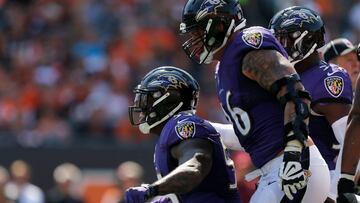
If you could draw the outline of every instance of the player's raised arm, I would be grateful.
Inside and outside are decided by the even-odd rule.
[[[299,189],[300,189],[306,185],[306,179],[300,161],[300,154],[305,146],[308,135],[308,121],[310,98],[309,93],[304,90],[304,86],[301,84],[300,79],[294,68],[287,59],[278,52],[274,50],[259,50],[249,52],[244,58],[242,66],[242,71],[245,76],[255,81],[261,86],[273,94],[285,107],[284,115],[285,133],[284,140],[286,144],[284,151],[284,156],[283,163],[280,170],[280,176],[282,180],[282,189],[291,200],[294,197],[290,194]],[[289,190],[293,188],[291,193]]]

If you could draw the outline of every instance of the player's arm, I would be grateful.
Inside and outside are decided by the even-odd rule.
[[[291,151],[296,151],[300,152],[305,145],[308,134],[307,130],[308,120],[308,111],[310,102],[310,98],[299,78],[292,64],[276,50],[256,50],[248,53],[243,60],[242,73],[250,79],[255,81],[265,89],[274,94],[281,103],[285,105],[284,120],[286,134],[285,139],[287,146],[291,148]]]
[[[178,163],[177,167],[167,175],[151,184],[144,184],[138,187],[133,187],[128,189],[125,194],[125,198],[128,203],[135,203],[144,202],[156,196],[170,194],[170,193],[181,194],[186,193],[192,190],[201,183],[205,176],[210,172],[212,165],[212,146],[209,140],[193,138],[183,141],[171,148],[171,154]]]
[[[281,180],[281,188],[289,199],[293,200],[293,194],[302,188],[305,187],[307,179],[300,163],[300,155],[304,147],[305,147],[308,136],[308,124],[309,106],[311,98],[308,92],[306,92],[304,87],[300,81],[300,78],[295,69],[288,60],[275,50],[258,50],[249,52],[244,58],[242,66],[242,73],[249,78],[255,81],[261,86],[273,94],[284,107],[284,141],[285,145],[283,161],[279,172],[279,176]]]
[[[201,183],[203,179],[207,176],[212,166],[212,146],[209,140],[202,139],[189,139],[181,142],[177,145],[172,148],[171,151],[172,156],[178,161],[178,166],[171,172],[167,175],[150,185],[150,187],[156,187],[158,191],[158,195],[162,195],[172,193],[181,194],[186,193],[192,190]]]
[[[232,124],[226,124],[210,122],[209,120],[210,123],[219,133],[226,148],[233,150],[240,151],[245,151],[245,150],[241,145],[237,136],[236,135]]]
[[[355,96],[353,104],[349,114],[348,125],[346,130],[344,144],[343,149],[341,169],[341,178],[338,187],[339,195],[345,193],[354,193],[354,178],[357,166],[360,156],[360,113],[360,74],[357,80]]]
[[[312,108],[315,112],[324,115],[327,120],[331,125],[336,138],[341,145],[343,144],[344,137],[349,113],[351,106],[350,104],[342,103],[327,103],[325,104],[315,104]]]
[[[360,158],[360,121],[360,73],[357,79],[355,90],[355,94],[353,104],[349,114],[348,125],[347,131],[345,136],[344,147],[346,146],[346,150],[344,150],[342,157],[342,164],[341,171],[345,173],[349,173],[354,174],[356,170],[356,164]],[[358,45],[357,52],[358,59],[360,62],[360,42]],[[356,156],[348,156],[354,154]]]

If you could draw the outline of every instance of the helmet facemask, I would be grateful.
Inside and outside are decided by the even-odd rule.
[[[235,20],[231,19],[224,20],[226,18],[209,18],[207,21],[205,20],[197,26],[189,27],[187,28],[185,23],[180,23],[180,30],[181,34],[185,37],[185,41],[182,46],[186,54],[193,60],[200,64],[204,63],[209,64],[213,61],[213,57],[220,49],[224,47],[227,41],[231,34],[234,30],[235,26]],[[230,24],[226,23],[229,20]]]
[[[280,11],[272,18],[270,22],[269,27],[273,32],[275,36],[286,50],[292,63],[295,64],[311,55],[315,51],[320,48],[325,44],[324,35],[325,33],[324,24],[320,16],[315,12],[307,8],[298,6],[287,8]]]
[[[136,89],[135,91],[136,95],[135,97],[134,106],[129,106],[129,115],[130,121],[132,125],[138,125],[140,131],[144,134],[149,134],[151,129],[162,123],[179,111],[184,103],[176,99],[182,95],[175,95],[179,92],[167,92],[164,94],[160,91],[147,91]],[[166,105],[166,108],[163,106]]]
[[[183,34],[184,40],[185,41],[182,45],[182,47],[186,54],[193,60],[200,64],[204,63],[205,61],[208,57],[210,52],[211,52],[212,48],[207,46],[204,42],[207,35],[206,31],[203,31],[199,28],[194,28],[193,30]]]
[[[182,17],[182,22],[180,25],[180,34],[186,37],[183,44],[183,49],[190,58],[200,64],[204,63],[208,64],[212,62],[215,54],[225,46],[230,36],[234,31],[245,27],[246,22],[238,0],[188,0],[184,7]]]
[[[310,32],[306,30],[302,31],[297,31],[290,33],[275,33],[275,36],[282,45],[288,54],[291,63],[295,64],[298,62],[303,60],[309,56],[316,50],[324,45],[324,41],[322,35],[323,35],[322,30],[320,31],[314,32]]]
[[[181,111],[192,111],[194,114],[199,95],[200,88],[197,81],[187,72],[178,68],[170,66],[163,66],[154,69],[147,74],[142,80],[140,84],[134,89],[135,96],[134,105],[129,107],[129,118],[132,125],[139,126],[140,131],[145,134],[149,133],[151,129],[168,120],[175,114]]]

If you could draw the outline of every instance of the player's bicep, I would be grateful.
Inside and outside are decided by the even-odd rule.
[[[270,90],[271,85],[276,81],[284,77],[292,74],[296,72],[294,68],[288,60],[276,50],[255,50],[247,53],[243,60],[242,65],[242,73],[250,79],[255,81],[266,90]]]
[[[211,142],[205,139],[196,138],[194,139],[188,139],[181,142],[175,146],[171,148],[171,154],[177,161],[178,159],[178,165],[180,165],[190,160],[194,160],[193,161],[198,163],[199,164],[203,164],[207,162],[212,162],[212,147]]]
[[[319,113],[325,116],[325,117],[330,124],[332,124],[338,120],[348,115],[350,110],[351,106],[350,104],[340,103],[327,103],[325,104],[315,104],[312,108],[315,112]]]

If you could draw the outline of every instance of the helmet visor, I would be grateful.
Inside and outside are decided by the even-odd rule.
[[[138,125],[142,123],[146,122],[146,114],[148,107],[147,102],[148,104],[148,94],[144,94],[139,92],[137,93],[136,93],[133,106],[129,106],[129,119],[131,124],[134,125]]]

